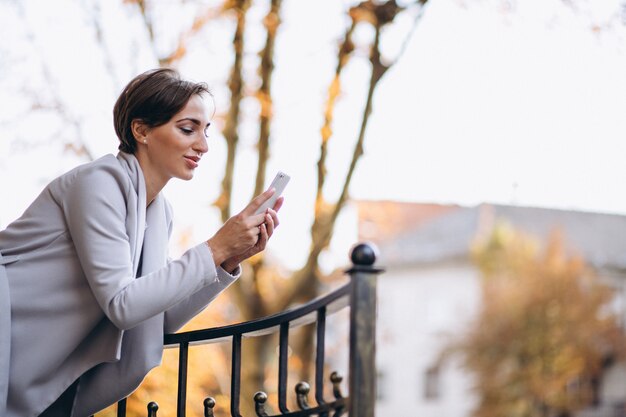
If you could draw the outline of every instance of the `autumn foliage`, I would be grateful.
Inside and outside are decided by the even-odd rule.
[[[579,257],[569,255],[557,233],[552,236],[544,248],[527,236],[501,225],[486,239],[477,243],[473,249],[473,256],[482,274],[483,305],[476,320],[460,346],[467,367],[475,375],[475,388],[479,398],[475,414],[480,417],[513,416],[566,416],[594,402],[597,395],[597,382],[606,361],[620,351],[624,341],[616,316],[609,307],[613,296],[609,287],[598,279]]]

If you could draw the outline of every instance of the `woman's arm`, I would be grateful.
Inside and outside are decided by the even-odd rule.
[[[198,291],[165,312],[164,329],[165,334],[173,333],[177,331],[184,325],[203,310],[223,291],[239,278],[241,274],[241,268],[237,267],[231,274],[221,268],[217,268],[217,280],[211,284]]]
[[[277,201],[273,209],[269,209],[265,212],[264,223],[260,226],[255,226],[254,230],[256,242],[241,253],[225,260],[217,270],[218,280],[167,311],[165,315],[164,333],[172,333],[176,331],[206,307],[219,293],[225,289],[241,275],[240,263],[246,259],[265,249],[267,243],[279,223],[277,213],[283,202],[282,196]],[[251,202],[252,211],[256,210],[255,205],[262,201],[263,194]],[[209,243],[216,243],[215,237],[207,242],[207,249],[211,248]],[[228,229],[226,224],[215,236]],[[247,213],[248,207],[241,213]],[[217,258],[212,254],[212,259]]]
[[[185,299],[171,308],[165,311],[164,318],[164,333],[167,334],[176,332],[184,325],[208,306],[212,300],[241,276],[241,269],[238,264],[229,269],[225,269],[221,267],[217,267],[217,280],[213,283]],[[172,216],[172,208],[165,199],[166,209],[166,214],[168,225],[168,240],[171,236],[173,227]],[[207,244],[207,249],[209,256],[213,256]],[[168,258],[168,262],[172,261]]]
[[[124,174],[112,169],[101,168],[78,171],[64,198],[63,207],[69,231],[86,278],[97,301],[108,318],[120,329],[128,329],[151,317],[168,309],[217,280],[215,264],[204,243],[190,249],[179,259],[154,272],[136,279],[134,275],[129,238],[126,230],[127,212],[124,181],[128,181]]]

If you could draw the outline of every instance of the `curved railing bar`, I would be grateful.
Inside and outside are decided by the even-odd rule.
[[[234,335],[240,334],[246,337],[254,337],[278,332],[281,324],[288,323],[291,328],[315,322],[317,318],[317,311],[323,307],[327,307],[327,314],[331,314],[340,310],[349,305],[349,296],[352,283],[348,283],[328,294],[296,308],[258,319],[236,324],[206,329],[164,335],[164,348],[176,347],[183,342],[192,345],[214,343],[225,341]]]
[[[269,417],[307,417],[316,416],[322,413],[326,413],[335,412],[341,409],[345,409],[348,402],[346,398],[341,398],[324,404],[324,405],[313,407],[303,410],[291,411],[286,413],[268,416]]]

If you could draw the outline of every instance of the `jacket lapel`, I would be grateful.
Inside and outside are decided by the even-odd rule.
[[[134,155],[121,152],[116,156],[120,164],[126,171],[128,175],[136,194],[129,197],[127,204],[127,212],[126,227],[128,232],[134,275],[137,275],[146,226],[146,191],[145,178],[138,162]]]

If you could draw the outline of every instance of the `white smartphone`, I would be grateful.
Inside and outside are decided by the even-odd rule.
[[[259,207],[255,213],[255,215],[264,212],[268,208],[273,208],[277,200],[281,195],[290,180],[290,176],[283,172],[279,171],[274,178],[271,184],[267,189],[274,188],[275,192],[270,199],[269,199]]]

